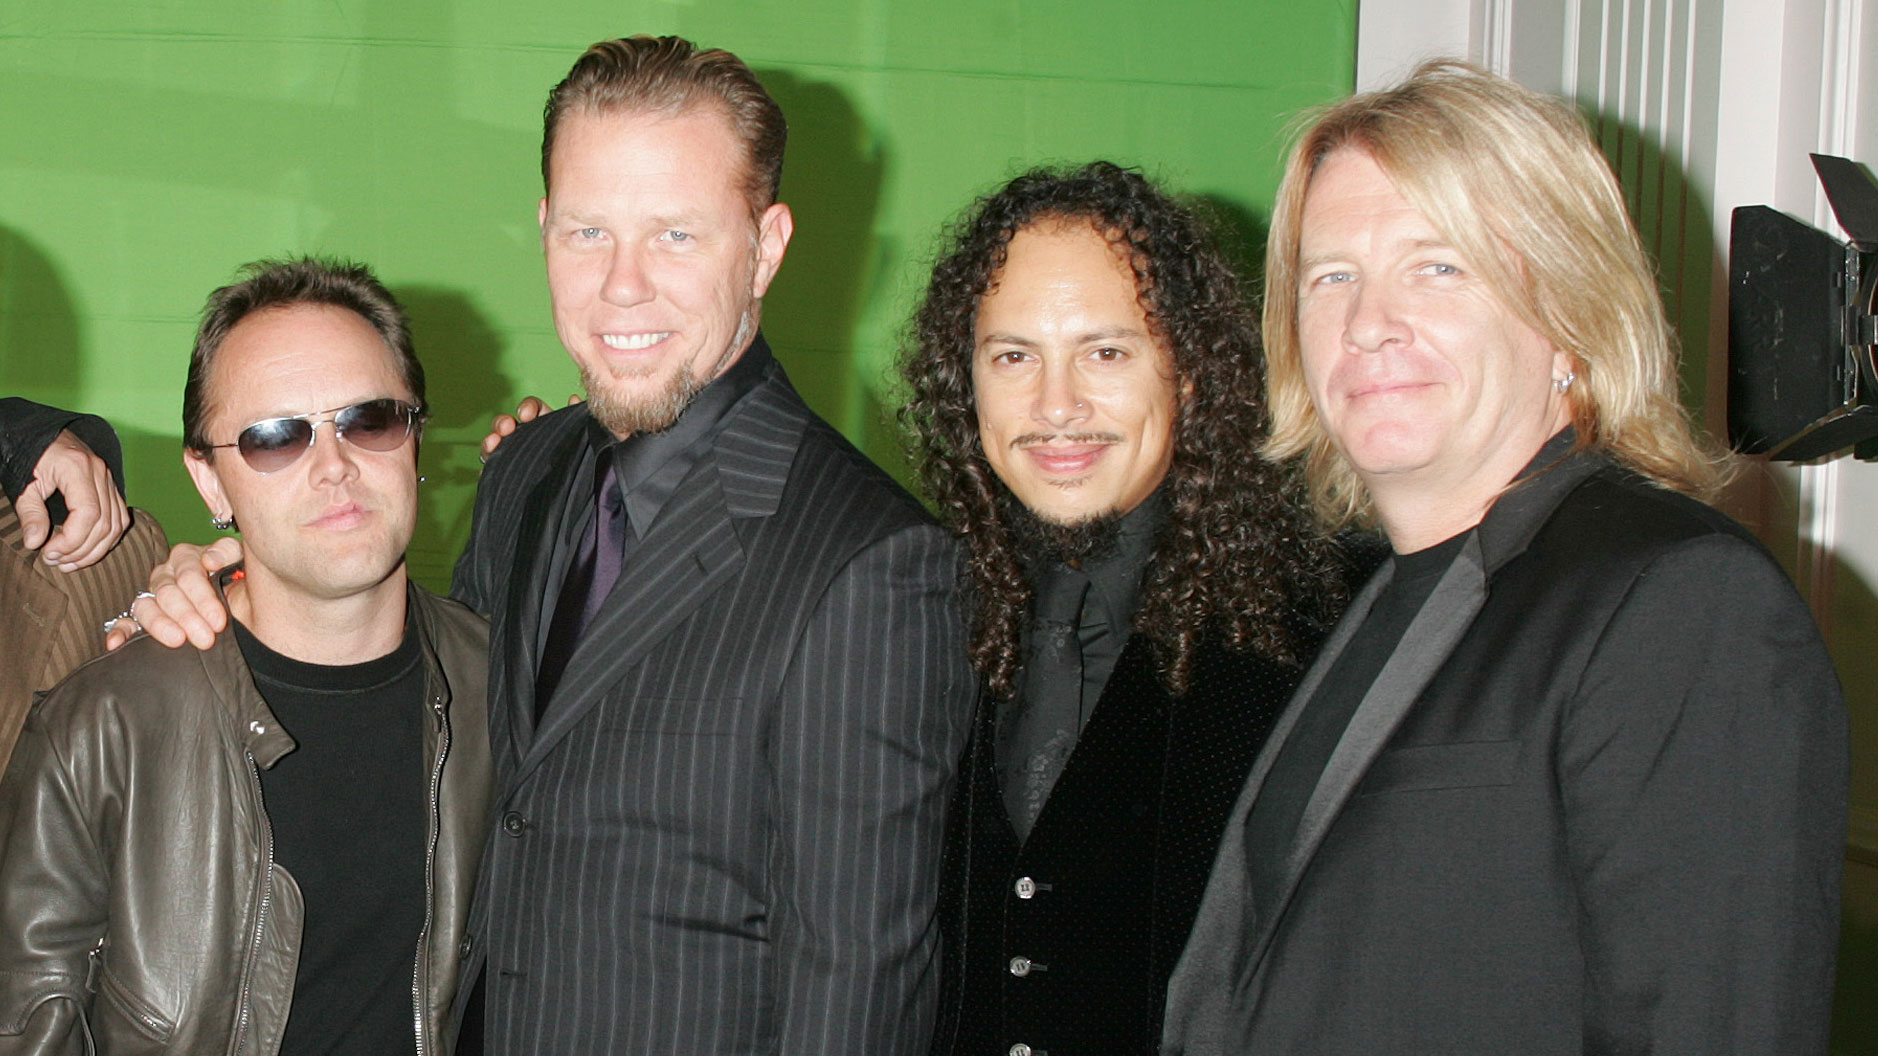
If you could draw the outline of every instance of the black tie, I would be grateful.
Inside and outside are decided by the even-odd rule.
[[[1083,668],[1079,623],[1090,580],[1076,569],[1060,568],[1050,574],[1039,592],[1021,687],[1001,722],[997,759],[1006,809],[1020,840],[1026,840],[1072,749],[1081,727]]]
[[[538,724],[578,643],[620,575],[627,529],[627,519],[611,447],[600,451],[596,459],[594,486],[596,496],[595,513],[584,532],[567,571],[544,647],[538,672],[535,701],[536,720]]]

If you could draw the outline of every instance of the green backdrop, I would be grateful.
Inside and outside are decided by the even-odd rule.
[[[675,33],[740,53],[782,103],[792,126],[783,195],[797,211],[797,236],[765,308],[766,330],[809,402],[896,473],[900,447],[882,417],[894,400],[885,372],[938,229],[972,199],[1029,163],[1106,157],[1142,165],[1178,190],[1208,197],[1250,243],[1276,184],[1284,125],[1300,109],[1347,93],[1353,81],[1354,3],[1091,0],[696,0],[528,4],[383,0],[288,5],[239,0],[158,0],[138,6],[81,2],[11,5],[0,19],[0,391],[105,414],[124,435],[132,501],[155,512],[174,538],[204,540],[213,534],[179,464],[179,399],[195,319],[206,294],[251,258],[310,252],[348,256],[373,265],[410,308],[436,414],[422,456],[429,483],[411,565],[422,581],[440,586],[467,530],[479,439],[490,416],[529,392],[564,398],[577,380],[552,331],[535,227],[540,110],[546,91],[591,41],[634,32]]]
[[[465,534],[486,421],[526,392],[564,397],[576,380],[551,328],[535,229],[540,106],[547,90],[592,40],[634,32],[677,33],[742,54],[783,104],[792,126],[784,195],[798,213],[797,237],[766,307],[766,329],[808,400],[891,470],[901,471],[899,445],[882,417],[895,401],[885,373],[939,228],[968,202],[1027,164],[1106,157],[1143,166],[1176,189],[1211,199],[1249,257],[1277,178],[1284,127],[1300,109],[1344,95],[1353,83],[1355,3],[1272,0],[655,0],[539,4],[378,0],[290,4],[251,0],[151,0],[138,4],[15,2],[0,11],[0,392],[105,414],[125,438],[132,501],[157,513],[173,538],[203,541],[214,533],[179,464],[179,399],[195,317],[207,292],[253,258],[315,251],[370,262],[411,308],[436,415],[422,455],[429,483],[411,564],[421,580],[440,587]],[[1847,946],[1841,992],[1856,994],[1872,974],[1869,942]],[[1870,1047],[1848,1017],[1839,1044]]]

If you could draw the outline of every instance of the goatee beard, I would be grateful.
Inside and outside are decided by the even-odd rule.
[[[663,391],[635,400],[618,400],[609,393],[604,384],[605,379],[583,367],[582,376],[589,412],[599,423],[615,435],[621,437],[643,433],[656,434],[671,428],[696,396],[709,383],[682,369],[676,372]]]
[[[727,370],[729,365],[748,345],[756,334],[757,320],[754,310],[746,308],[740,317],[732,342],[716,363],[709,378],[700,378],[683,363],[662,391],[636,401],[617,400],[609,394],[604,384],[607,378],[582,364],[581,372],[589,413],[604,427],[620,438],[643,433],[654,434],[663,432],[675,425],[694,398],[716,378]]]
[[[997,503],[1000,516],[1020,563],[1038,569],[1064,565],[1083,568],[1112,554],[1118,550],[1124,513],[1112,510],[1072,524],[1050,522],[1038,516],[999,482],[997,489]]]

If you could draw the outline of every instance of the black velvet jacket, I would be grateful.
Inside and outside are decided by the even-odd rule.
[[[1001,799],[994,764],[996,702],[982,700],[949,817],[940,907],[943,954],[941,1005],[933,1053],[1003,1054],[1022,1043],[1038,1054],[1153,1053],[1158,1045],[1167,980],[1192,924],[1227,814],[1255,756],[1302,672],[1256,656],[1209,646],[1196,657],[1188,694],[1174,699],[1159,679],[1148,640],[1135,634],[1128,642],[1029,838],[1020,848]]]

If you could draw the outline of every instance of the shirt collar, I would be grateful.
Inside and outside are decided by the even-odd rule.
[[[1090,592],[1085,602],[1082,623],[1086,626],[1102,623],[1127,633],[1137,606],[1140,588],[1146,566],[1152,558],[1158,533],[1167,520],[1165,488],[1157,490],[1121,519],[1115,548],[1078,570],[1057,564],[1043,572],[1046,581],[1036,584],[1040,592],[1048,586],[1047,579],[1067,575],[1084,576],[1090,581]]]
[[[727,423],[735,406],[761,383],[774,357],[760,333],[731,367],[701,390],[687,405],[671,428],[655,433],[639,433],[618,441],[599,422],[590,419],[589,441],[601,455],[612,458],[625,503],[629,523],[636,537],[642,537],[688,473]]]
[[[1110,626],[1118,628],[1129,628],[1136,609],[1144,571],[1153,554],[1157,537],[1166,520],[1166,501],[1163,489],[1158,489],[1122,519],[1116,548],[1101,559],[1091,562],[1085,570],[1091,581],[1091,599],[1103,605]]]

